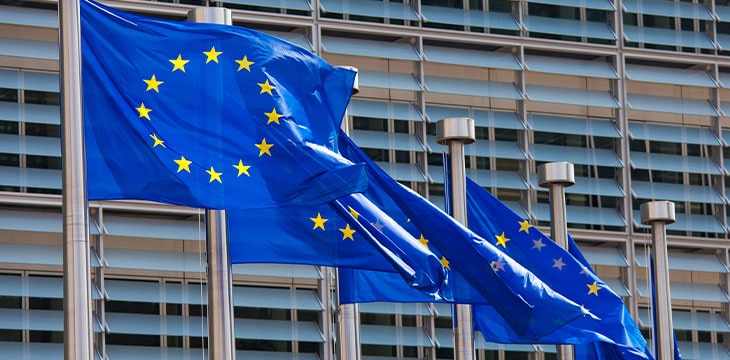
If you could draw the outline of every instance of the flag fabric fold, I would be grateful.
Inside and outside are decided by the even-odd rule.
[[[88,194],[90,200],[139,199],[210,209],[241,209],[320,204],[364,189],[366,182],[362,166],[351,163],[338,154],[335,138],[350,97],[355,75],[352,71],[334,67],[307,50],[271,36],[240,27],[156,19],[119,11],[88,0],[81,0],[82,65]]]
[[[577,304],[558,294],[513,259],[501,252],[495,245],[500,240],[493,237],[488,241],[463,226],[419,195],[392,179],[361,151],[345,134],[340,137],[340,152],[353,162],[366,164],[369,181],[365,194],[382,209],[400,224],[411,228],[424,246],[439,256],[448,275],[447,289],[440,293],[449,295],[438,299],[410,290],[395,279],[387,280],[388,273],[340,269],[340,299],[341,303],[371,301],[445,301],[467,303],[489,303],[505,320],[510,328],[526,338],[537,338],[549,334],[575,319],[592,316]],[[362,273],[376,276],[369,282],[358,282]],[[387,285],[396,286],[390,289]]]

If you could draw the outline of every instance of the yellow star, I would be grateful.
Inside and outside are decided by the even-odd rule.
[[[593,294],[596,296],[598,296],[598,290],[600,290],[600,286],[598,286],[596,281],[594,281],[593,284],[589,284],[585,285],[589,288],[588,295]]]
[[[314,222],[313,230],[317,230],[315,229],[320,228],[324,231],[325,229],[324,224],[329,220],[325,218],[322,218],[320,213],[318,211],[318,214],[316,218],[310,218],[310,220]]]
[[[354,241],[354,239],[353,235],[356,231],[350,228],[349,224],[346,224],[346,227],[343,229],[338,229],[343,233],[343,237],[342,240],[348,239],[348,238],[352,241]]]
[[[504,247],[502,248],[506,248],[506,243],[511,240],[505,236],[504,232],[502,232],[502,234],[497,236],[496,235],[497,241],[496,245],[500,245]]]
[[[212,183],[213,181],[217,181],[220,183],[222,183],[221,177],[222,173],[219,173],[214,170],[213,166],[211,166],[210,170],[206,170],[206,171],[210,176],[209,183]]]
[[[215,47],[213,46],[210,51],[204,52],[202,53],[205,54],[207,56],[206,63],[206,64],[210,62],[211,61],[218,63],[218,56],[223,53],[222,52],[216,51]]]
[[[282,114],[278,114],[275,108],[270,112],[268,113],[265,112],[265,116],[266,114],[268,118],[267,124],[274,122],[277,124],[280,124],[279,119],[279,118],[283,116]]]
[[[262,84],[263,83],[258,83],[258,84],[261,88],[260,94],[267,93],[273,96],[272,91],[272,90],[276,88],[275,86],[271,85],[270,84],[268,79]]]
[[[178,173],[184,170],[190,173],[190,169],[189,167],[192,162],[184,157],[185,156],[181,156],[181,159],[174,160],[175,163],[179,165],[177,171]]]
[[[354,219],[358,219],[360,214],[354,209],[353,208],[348,206],[349,212]]]
[[[450,263],[443,255],[440,261],[443,267],[450,270]]]
[[[428,244],[429,242],[429,240],[425,239],[424,235],[422,234],[421,234],[419,239],[418,240],[421,244],[427,248],[429,248]]]
[[[523,231],[527,233],[529,233],[529,228],[533,226],[530,224],[529,224],[528,220],[517,222],[521,225],[520,226],[519,232]]]
[[[250,61],[246,58],[248,57],[244,55],[243,59],[239,60],[233,60],[240,65],[237,71],[242,71],[240,70],[245,69],[250,72],[250,65],[252,65],[255,63]]]
[[[236,176],[240,177],[243,173],[244,174],[250,177],[248,170],[251,166],[245,165],[242,162],[242,160],[239,160],[239,163],[232,166],[238,170],[238,175]]]
[[[165,82],[159,81],[157,80],[155,75],[153,74],[151,78],[152,79],[146,80],[148,79],[143,79],[144,82],[148,85],[146,91],[153,90],[154,90],[159,93],[159,85],[163,84]]]
[[[164,141],[160,139],[155,135],[157,134],[151,134],[150,136],[154,141],[153,148],[159,146],[157,145],[164,147],[162,148],[166,148],[165,144],[164,146]]]
[[[256,147],[259,148],[260,152],[259,151],[259,156],[262,156],[263,154],[267,154],[271,157],[270,149],[275,145],[273,144],[269,144],[267,143],[265,137],[260,144],[255,144]]]
[[[145,107],[144,103],[143,103],[139,106],[141,107],[134,108],[138,111],[139,115],[139,118],[145,118],[149,120],[151,120],[149,116],[149,114],[152,110],[148,108]]]
[[[180,70],[185,73],[185,65],[190,61],[182,59],[181,55],[178,55],[177,59],[172,60],[168,60],[174,65],[172,71]]]

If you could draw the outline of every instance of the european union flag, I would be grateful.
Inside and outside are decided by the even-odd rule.
[[[646,343],[630,317],[619,297],[614,293],[593,273],[587,262],[581,263],[475,183],[468,179],[467,189],[469,227],[486,239],[491,238],[500,253],[498,260],[486,261],[497,275],[514,271],[513,266],[500,259],[509,259],[525,266],[525,272],[531,272],[557,293],[565,292],[567,298],[578,304],[586,311],[585,315],[570,319],[563,317],[534,317],[528,321],[525,328],[517,327],[510,311],[504,311],[505,304],[493,303],[496,296],[486,297],[487,302],[470,302],[474,305],[475,328],[482,332],[487,341],[513,343],[580,344],[576,348],[577,359],[652,359],[646,348]],[[397,278],[386,273],[345,269],[340,271],[340,297],[343,302],[388,301],[400,302],[429,301],[427,297],[403,286]],[[414,221],[422,217],[424,221],[416,223],[420,232],[444,223],[449,223],[449,219],[436,216],[431,212],[418,211]],[[452,233],[440,234],[432,232],[427,243],[432,250],[452,247],[448,240],[459,239]],[[434,301],[463,302],[457,295],[453,298]],[[458,253],[450,264],[464,263]],[[536,304],[535,314],[549,311]],[[351,160],[350,149],[342,146],[343,153]],[[459,274],[460,268],[452,267],[449,275]],[[371,181],[368,191],[372,189],[372,174],[369,167],[368,171]],[[505,293],[494,289],[494,296]],[[448,239],[442,243],[433,240]],[[480,265],[473,265],[472,269],[478,269]],[[548,297],[559,299],[562,295]]]
[[[340,152],[351,161],[366,163],[369,181],[366,195],[401,225],[408,227],[424,246],[439,256],[448,277],[441,292],[443,298],[437,299],[409,288],[387,273],[340,269],[340,301],[344,303],[370,301],[443,301],[490,304],[509,325],[512,330],[527,338],[540,338],[577,319],[592,316],[578,305],[555,292],[529,271],[496,247],[509,239],[498,233],[489,240],[479,237],[423,198],[390,178],[343,134],[340,140]]]
[[[406,231],[362,194],[352,194],[324,205],[314,206],[282,207],[228,212],[230,255],[232,263],[290,263],[355,268],[400,273],[396,277],[401,284],[405,280],[411,287],[439,298],[440,285],[445,281],[440,259],[426,249]]]
[[[581,344],[575,348],[581,359],[652,359],[644,339],[620,298],[594,273],[573,241],[569,253],[512,211],[504,204],[471,180],[467,178],[467,202],[469,227],[479,234],[502,234],[506,240],[500,244],[503,251],[538,276],[555,290],[574,302],[580,304],[597,317],[582,317],[566,324],[554,332],[538,338],[527,338],[513,331],[490,306],[474,306],[475,328],[482,332],[486,340],[503,343]]]
[[[174,21],[144,17],[112,9],[89,0],[81,0],[82,67],[88,187],[89,200],[140,199],[211,209],[240,209],[325,203],[344,195],[363,190],[366,182],[362,166],[352,164],[337,153],[335,137],[350,97],[355,74],[351,71],[333,67],[308,51],[268,35],[239,27]]]

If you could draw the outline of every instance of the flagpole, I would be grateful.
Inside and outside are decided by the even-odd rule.
[[[208,360],[235,360],[235,341],[233,320],[232,281],[231,277],[232,269],[228,249],[228,244],[226,212],[222,210],[206,210],[207,273],[208,335]],[[188,21],[229,25],[233,23],[230,9],[215,7],[199,7],[188,11]]]
[[[464,154],[464,145],[476,142],[474,120],[470,118],[446,118],[437,122],[437,143],[448,146],[449,154],[450,177],[449,179],[451,199],[450,199],[453,218],[465,226],[467,225],[466,201],[466,179]],[[475,360],[472,310],[470,305],[457,304],[453,306],[454,348],[454,360]]]
[[[359,305],[354,303],[352,304],[340,304],[338,308],[339,317],[338,330],[339,335],[338,360],[358,360],[361,358],[359,325],[360,321],[359,314]]]
[[[320,319],[322,334],[325,340],[320,346],[321,360],[335,360],[334,329],[334,323],[333,298],[332,294],[333,286],[333,278],[335,275],[334,269],[326,266],[321,266],[322,279],[318,281],[318,290],[323,307],[323,310],[320,315]]]
[[[575,184],[574,171],[574,164],[567,162],[553,162],[539,165],[538,170],[539,186],[549,188],[551,216],[551,236],[554,241],[564,249],[568,250],[568,241],[566,207],[565,187],[571,186]],[[573,347],[569,345],[557,345],[557,358],[560,360],[574,360]]]
[[[206,229],[208,273],[207,290],[208,297],[207,301],[208,323],[208,351],[210,360],[235,360],[235,340],[232,316],[233,311],[231,269],[231,265],[228,250],[226,212],[221,210],[206,210]]]
[[[349,304],[338,304],[338,339],[337,344],[338,356],[338,360],[361,360],[360,336],[359,325],[360,325],[359,306],[356,302]],[[356,75],[352,90],[352,95],[359,93],[359,77]],[[349,128],[346,124],[348,117],[347,112],[344,117],[343,123],[345,134],[349,133]],[[339,66],[353,71],[358,72],[357,68],[350,66]]]
[[[80,5],[79,0],[59,0],[60,59],[62,144],[63,232],[63,273],[64,335],[64,360],[93,360],[93,336],[91,303],[90,260],[90,250],[88,224],[88,208],[85,165],[81,72]]]
[[[675,204],[670,201],[652,201],[641,204],[640,208],[642,225],[651,225],[652,231],[652,243],[651,254],[653,258],[652,281],[654,285],[653,302],[655,307],[652,311],[655,315],[654,334],[654,354],[657,359],[665,359],[670,360],[674,359],[674,339],[671,309],[671,303],[669,278],[667,244],[666,237],[666,225],[676,222],[675,211]]]

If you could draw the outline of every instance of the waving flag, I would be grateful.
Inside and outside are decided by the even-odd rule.
[[[349,269],[340,269],[340,302],[384,301],[448,301],[452,302],[490,304],[512,330],[525,338],[540,338],[580,318],[593,316],[578,305],[555,292],[535,275],[499,249],[500,237],[483,238],[464,227],[425,199],[393,180],[374,163],[343,133],[340,140],[340,152],[351,161],[366,163],[369,182],[365,194],[403,227],[408,228],[421,243],[440,258],[448,277],[447,289],[442,289],[441,294],[449,294],[438,300],[410,288],[387,273],[379,272],[367,272]]]
[[[646,342],[630,317],[619,297],[614,293],[595,275],[586,262],[582,263],[509,209],[502,203],[469,179],[467,183],[469,227],[485,239],[489,238],[505,259],[509,258],[525,267],[552,289],[582,306],[589,315],[581,316],[568,321],[563,321],[546,318],[529,321],[527,325],[540,330],[527,331],[516,326],[509,312],[504,312],[500,306],[494,306],[490,297],[486,303],[472,302],[475,320],[475,328],[481,331],[487,341],[509,343],[577,344],[576,349],[577,359],[653,359],[646,347]],[[340,282],[341,300],[348,302],[381,301],[406,302],[428,301],[428,297],[404,286],[398,278],[386,273],[370,271],[346,270],[340,272]],[[443,220],[428,212],[416,211],[425,220],[416,224],[418,231],[423,232]],[[433,251],[442,246],[450,247],[448,240],[441,243],[435,241],[437,233],[432,232],[423,242]],[[504,261],[493,260],[485,263],[490,265],[495,273],[511,271]],[[454,239],[453,233],[439,235],[444,239]],[[342,151],[351,159],[350,149],[343,146]],[[457,296],[445,302],[463,302]],[[460,270],[452,267],[449,276]],[[451,265],[458,262],[452,258]],[[550,328],[554,331],[541,331]],[[478,264],[471,267],[478,269]]]
[[[351,71],[333,67],[308,51],[268,35],[240,27],[155,19],[119,11],[88,0],[81,0],[82,65],[88,192],[89,200],[140,199],[211,209],[241,209],[320,204],[363,189],[366,181],[362,167],[346,160],[337,153],[335,137],[350,96],[355,74]]]
[[[470,179],[467,179],[467,200],[469,227],[479,234],[488,234],[501,233],[507,240],[502,243],[503,251],[540,277],[556,291],[584,307],[597,317],[582,317],[554,332],[539,339],[526,339],[493,319],[495,312],[489,307],[476,306],[474,310],[475,327],[482,332],[486,340],[503,343],[600,344],[585,346],[601,353],[613,352],[611,359],[646,359],[651,357],[647,350],[647,344],[619,296],[610,289],[593,271],[573,242],[571,253],[579,254],[580,261],[512,211],[504,204]],[[577,354],[587,350],[581,345],[575,348]]]

